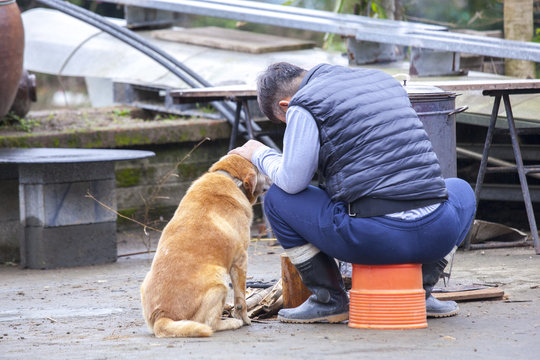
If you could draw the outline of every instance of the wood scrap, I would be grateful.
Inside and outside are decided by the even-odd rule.
[[[246,288],[246,303],[248,315],[251,319],[265,319],[274,316],[283,307],[282,286],[281,279],[272,286],[265,288]],[[223,312],[223,316],[228,317],[232,317],[233,304],[226,304]]]
[[[157,30],[152,32],[152,37],[162,40],[177,42],[226,50],[258,54],[272,52],[297,50],[313,48],[316,44],[311,41],[283,37],[246,31],[209,26],[207,27],[188,28],[169,30]]]
[[[248,309],[248,316],[253,319],[262,319],[270,317],[276,314],[283,307],[282,284],[280,279],[273,287],[265,289],[250,297],[246,301]]]
[[[472,290],[449,292],[435,292],[431,294],[439,300],[444,301],[450,300],[457,301],[487,300],[499,300],[503,299],[504,295],[504,291],[502,289],[498,288],[491,287],[491,288],[478,289]]]
[[[470,232],[470,250],[502,248],[523,246],[527,246],[531,245],[531,241],[526,233],[514,228],[501,224],[475,219]]]

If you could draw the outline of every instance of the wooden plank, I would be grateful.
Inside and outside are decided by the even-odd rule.
[[[220,86],[205,88],[186,89],[170,90],[170,96],[174,98],[216,98],[239,97],[243,97],[256,99],[257,95],[257,92],[255,88],[246,87],[245,85],[236,85],[232,86]]]
[[[499,288],[484,288],[486,289],[470,290],[466,291],[444,292],[432,293],[433,296],[439,300],[444,301],[450,300],[459,301],[484,300],[491,300],[502,299],[504,295],[504,291]]]
[[[432,86],[437,87],[443,90],[452,91],[464,91],[469,90],[473,91],[496,90],[501,90],[536,89],[540,89],[540,80],[528,79],[522,80],[481,80],[459,81],[452,81],[408,82],[408,86]],[[256,96],[256,89],[242,85],[236,85],[234,86],[226,86],[207,88],[192,89],[186,90],[174,90],[170,93],[173,96],[181,94],[183,96],[196,96],[199,94],[211,96],[211,94],[226,95]]]
[[[443,90],[454,91],[458,90],[461,91],[473,91],[496,90],[507,90],[530,89],[540,89],[540,80],[532,79],[518,79],[496,80],[490,80],[487,79],[483,80],[469,80],[447,81],[432,81],[420,82],[412,81],[408,82],[408,85],[413,86],[434,86]]]
[[[489,90],[540,89],[540,80],[529,79],[531,80],[490,80],[452,81],[408,82],[408,86],[434,86],[444,90],[452,91],[457,90],[463,91],[468,90],[478,91]],[[225,93],[232,95],[256,96],[256,89],[242,85],[235,85],[233,86],[225,86],[206,88],[179,90],[172,90],[171,95],[183,94],[181,96],[195,96],[198,94],[217,94],[222,95]]]
[[[285,51],[305,49],[314,47],[315,43],[311,41],[280,37],[272,35],[255,33],[244,31],[210,26],[206,27],[153,31],[152,36],[158,39],[163,40],[184,43],[194,45],[255,54],[281,51]]]

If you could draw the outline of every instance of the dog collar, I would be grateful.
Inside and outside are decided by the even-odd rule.
[[[246,196],[248,195],[246,190],[243,184],[243,181],[238,178],[233,176],[228,172],[224,170],[215,170],[214,173],[219,173],[225,175],[231,179],[237,186]]]

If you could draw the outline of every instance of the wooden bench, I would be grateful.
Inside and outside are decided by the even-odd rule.
[[[21,267],[44,269],[76,266],[114,262],[117,258],[116,231],[116,213],[106,208],[86,195],[90,194],[116,211],[115,180],[114,161],[131,160],[155,156],[153,152],[147,151],[100,149],[18,148],[16,149],[0,149],[0,193],[3,204],[0,208],[0,227],[15,225],[10,237],[19,239]],[[9,236],[10,232],[1,232],[0,243],[13,243],[13,239],[4,239],[4,235]],[[13,223],[13,218],[18,218],[18,222]]]
[[[229,149],[233,149],[236,145],[239,132],[247,132],[248,139],[257,139],[260,135],[256,130],[249,111],[248,101],[257,99],[257,92],[255,88],[250,88],[243,86],[224,86],[222,87],[199,88],[193,89],[186,89],[172,90],[168,93],[176,104],[221,101],[232,101],[236,103],[236,107],[235,118],[232,127]],[[240,116],[243,109],[244,117]],[[243,118],[243,124],[239,124]]]

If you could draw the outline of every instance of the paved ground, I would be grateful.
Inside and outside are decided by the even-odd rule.
[[[170,358],[195,359],[342,359],[348,356],[388,359],[538,359],[540,350],[540,259],[530,247],[467,252],[459,251],[456,256],[452,276],[453,283],[486,283],[500,286],[508,296],[508,300],[464,302],[460,303],[461,313],[456,317],[444,319],[430,319],[428,328],[416,330],[366,330],[349,328],[346,324],[328,325],[291,325],[268,320],[235,331],[216,333],[210,339],[158,339],[151,335],[144,324],[140,309],[139,286],[150,265],[151,257],[147,255],[122,257],[114,264],[55,270],[22,270],[14,266],[0,265],[0,359],[166,359]],[[250,251],[249,275],[255,280],[270,281],[279,277],[281,248],[269,246],[266,242],[252,243]],[[119,255],[144,248],[141,231],[119,234]]]

